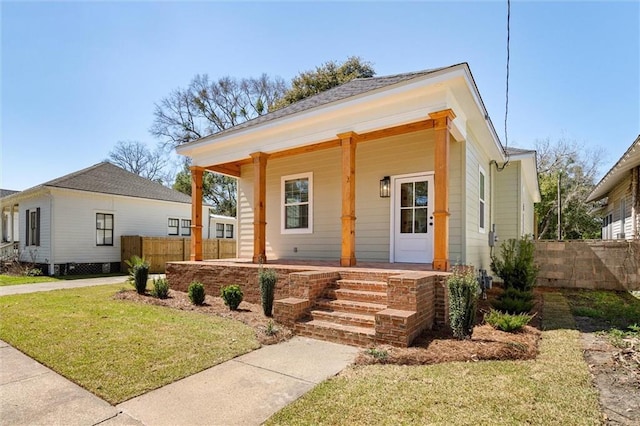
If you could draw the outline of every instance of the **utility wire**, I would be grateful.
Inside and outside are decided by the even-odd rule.
[[[500,172],[508,165],[510,161],[510,157],[508,151],[508,130],[507,126],[508,120],[509,94],[509,85],[510,63],[510,0],[507,0],[507,41],[506,46],[507,50],[506,61],[506,80],[505,103],[504,130],[505,142],[504,147],[506,158],[505,163],[500,167],[497,162],[494,161],[497,171]]]

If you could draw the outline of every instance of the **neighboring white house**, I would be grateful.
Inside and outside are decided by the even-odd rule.
[[[607,173],[596,186],[588,197],[587,202],[599,201],[606,198],[606,204],[597,211],[603,217],[602,232],[602,239],[606,240],[625,239],[635,239],[640,238],[640,134],[618,161]]]
[[[5,243],[19,241],[20,260],[38,264],[48,274],[117,272],[120,268],[121,252],[120,237],[124,235],[161,236],[190,236],[192,231],[192,219],[191,200],[189,196],[129,172],[108,162],[104,162],[50,181],[26,190],[0,198],[0,205],[2,213],[2,238]],[[206,239],[209,234],[209,221],[203,221],[202,234]],[[203,206],[201,217],[209,217],[209,206]],[[226,218],[234,224],[235,218]]]
[[[447,67],[398,75],[357,79],[213,135],[179,146],[178,153],[193,158],[193,177],[198,183],[206,170],[238,177],[238,254],[256,262],[281,259],[340,260],[341,266],[355,266],[358,261],[425,263],[438,270],[448,270],[452,264],[462,263],[488,269],[492,225],[501,238],[515,238],[534,232],[533,204],[540,200],[534,151],[504,149],[493,127],[467,64],[463,63]],[[193,209],[198,212],[202,201],[193,195]],[[193,239],[191,245],[197,261],[202,259]]]
[[[236,238],[236,226],[237,222],[236,218],[227,216],[219,215],[211,213],[209,214],[208,233],[208,238],[213,239],[213,238],[220,239],[232,239]]]

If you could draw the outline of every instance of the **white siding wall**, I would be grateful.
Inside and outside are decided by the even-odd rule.
[[[191,206],[187,204],[118,196],[66,190],[54,190],[54,209],[53,213],[55,242],[53,263],[96,263],[120,261],[120,237],[124,235],[168,236],[168,218],[191,219]],[[96,217],[97,213],[114,214],[114,237],[113,246],[96,246]],[[208,236],[208,207],[203,207],[203,237]]]
[[[492,173],[494,177],[494,209],[494,222],[496,225],[496,232],[499,238],[498,245],[504,240],[519,238],[520,234],[520,228],[521,214],[522,207],[520,201],[521,188],[522,188],[520,162],[511,162],[501,171],[496,171],[494,166]]]
[[[266,249],[268,258],[298,259],[339,259],[341,250],[341,148],[334,148],[307,154],[267,161],[266,204]],[[407,135],[382,139],[359,144],[356,153],[356,259],[366,261],[389,261],[390,229],[390,203],[393,198],[380,198],[379,193],[379,181],[384,177],[419,172],[434,171],[433,131],[425,131]],[[281,176],[313,172],[314,210],[313,234],[281,234]],[[450,255],[453,259],[462,257],[462,239],[463,231],[462,210],[461,168],[464,163],[462,143],[452,142],[451,150],[450,197]],[[250,258],[253,253],[253,165],[242,167],[242,176],[238,185],[239,257]]]
[[[466,147],[466,258],[460,260],[461,263],[475,266],[477,268],[489,269],[490,261],[490,253],[488,243],[488,232],[491,228],[490,211],[489,207],[491,203],[490,197],[491,177],[489,159],[487,155],[479,150],[473,134],[469,131],[467,135],[468,139]],[[480,165],[484,169],[485,175],[485,232],[479,231],[479,169]],[[456,258],[451,260],[455,262]]]
[[[632,215],[631,217],[632,207],[631,180],[631,174],[620,182],[609,194],[607,204],[606,215],[612,214],[613,218],[613,222],[611,226],[612,231],[611,235],[612,239],[619,239],[621,233],[624,233],[625,238],[632,238]],[[622,207],[624,199],[624,212]],[[624,228],[623,225],[623,216],[624,218]]]
[[[50,198],[48,194],[40,194],[26,200],[20,201],[18,218],[19,222],[19,231],[15,238],[20,240],[20,252],[21,260],[26,262],[43,263],[49,263],[52,257],[51,253],[52,247],[51,241]],[[26,210],[34,211],[40,207],[40,246],[25,246],[26,242]]]

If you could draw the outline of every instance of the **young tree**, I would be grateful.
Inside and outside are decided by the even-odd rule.
[[[319,66],[314,70],[306,71],[302,72],[292,80],[292,87],[274,104],[274,109],[279,109],[303,99],[309,97],[345,83],[356,78],[366,78],[374,76],[375,72],[371,63],[367,62],[356,56],[352,56],[345,61],[341,63],[334,61],[329,61]]]
[[[118,141],[112,150],[110,151],[108,160],[113,164],[145,178],[167,184],[172,180],[171,173],[166,168],[169,155],[160,145],[153,151],[145,144],[140,141],[127,141]]]
[[[586,198],[595,186],[598,169],[603,157],[602,150],[592,151],[578,145],[577,141],[571,141],[563,138],[554,143],[548,139],[536,141],[536,148],[538,155],[538,176],[542,200],[534,207],[538,218],[538,239],[556,239],[558,227],[558,181],[560,181],[561,223],[562,239],[586,239],[599,237],[601,228],[601,221],[589,214],[592,206],[586,202]]]

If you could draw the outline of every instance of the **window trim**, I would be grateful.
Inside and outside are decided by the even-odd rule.
[[[26,209],[26,231],[25,246],[40,246],[41,209],[38,206],[35,210]],[[32,220],[32,216],[34,216],[34,220]],[[33,225],[35,222],[35,226]]]
[[[303,173],[281,176],[280,195],[280,201],[281,213],[280,217],[281,227],[281,234],[313,234],[313,172]],[[300,179],[304,179],[308,179],[308,200],[306,203],[286,204],[284,199],[285,189],[285,183],[288,181]],[[286,229],[286,207],[289,205],[303,205],[308,204],[308,227],[304,228]]]
[[[487,182],[486,173],[483,167],[480,164],[478,167],[479,171],[478,178],[479,178],[478,183],[478,229],[480,233],[486,233],[486,192]]]
[[[234,224],[230,223],[226,223],[225,225],[225,229],[224,236],[226,239],[233,239],[234,237]],[[229,230],[231,230],[231,234],[229,237]]]
[[[215,229],[216,231],[215,238],[218,239],[224,239],[225,233],[225,224],[221,222],[216,222],[215,225],[216,225]],[[219,231],[221,231],[221,234],[219,234]]]
[[[170,236],[178,236],[180,233],[180,219],[171,217],[168,217],[167,226],[167,234]],[[171,225],[172,221],[176,221],[176,225],[174,226]],[[175,227],[175,233],[171,232]]]
[[[114,239],[115,219],[113,213],[106,213],[96,212],[96,246],[101,247],[106,246],[111,248],[114,244]],[[103,222],[105,226],[104,228],[98,228],[98,219],[99,215],[103,215]],[[106,240],[106,231],[111,231],[111,244],[104,243]],[[111,216],[111,228],[106,228],[106,216]],[[103,242],[101,245],[98,241],[98,231],[102,231],[103,237]]]
[[[181,219],[180,222],[180,228],[181,236],[191,236],[191,219]],[[185,223],[188,223],[188,226],[185,226]]]

